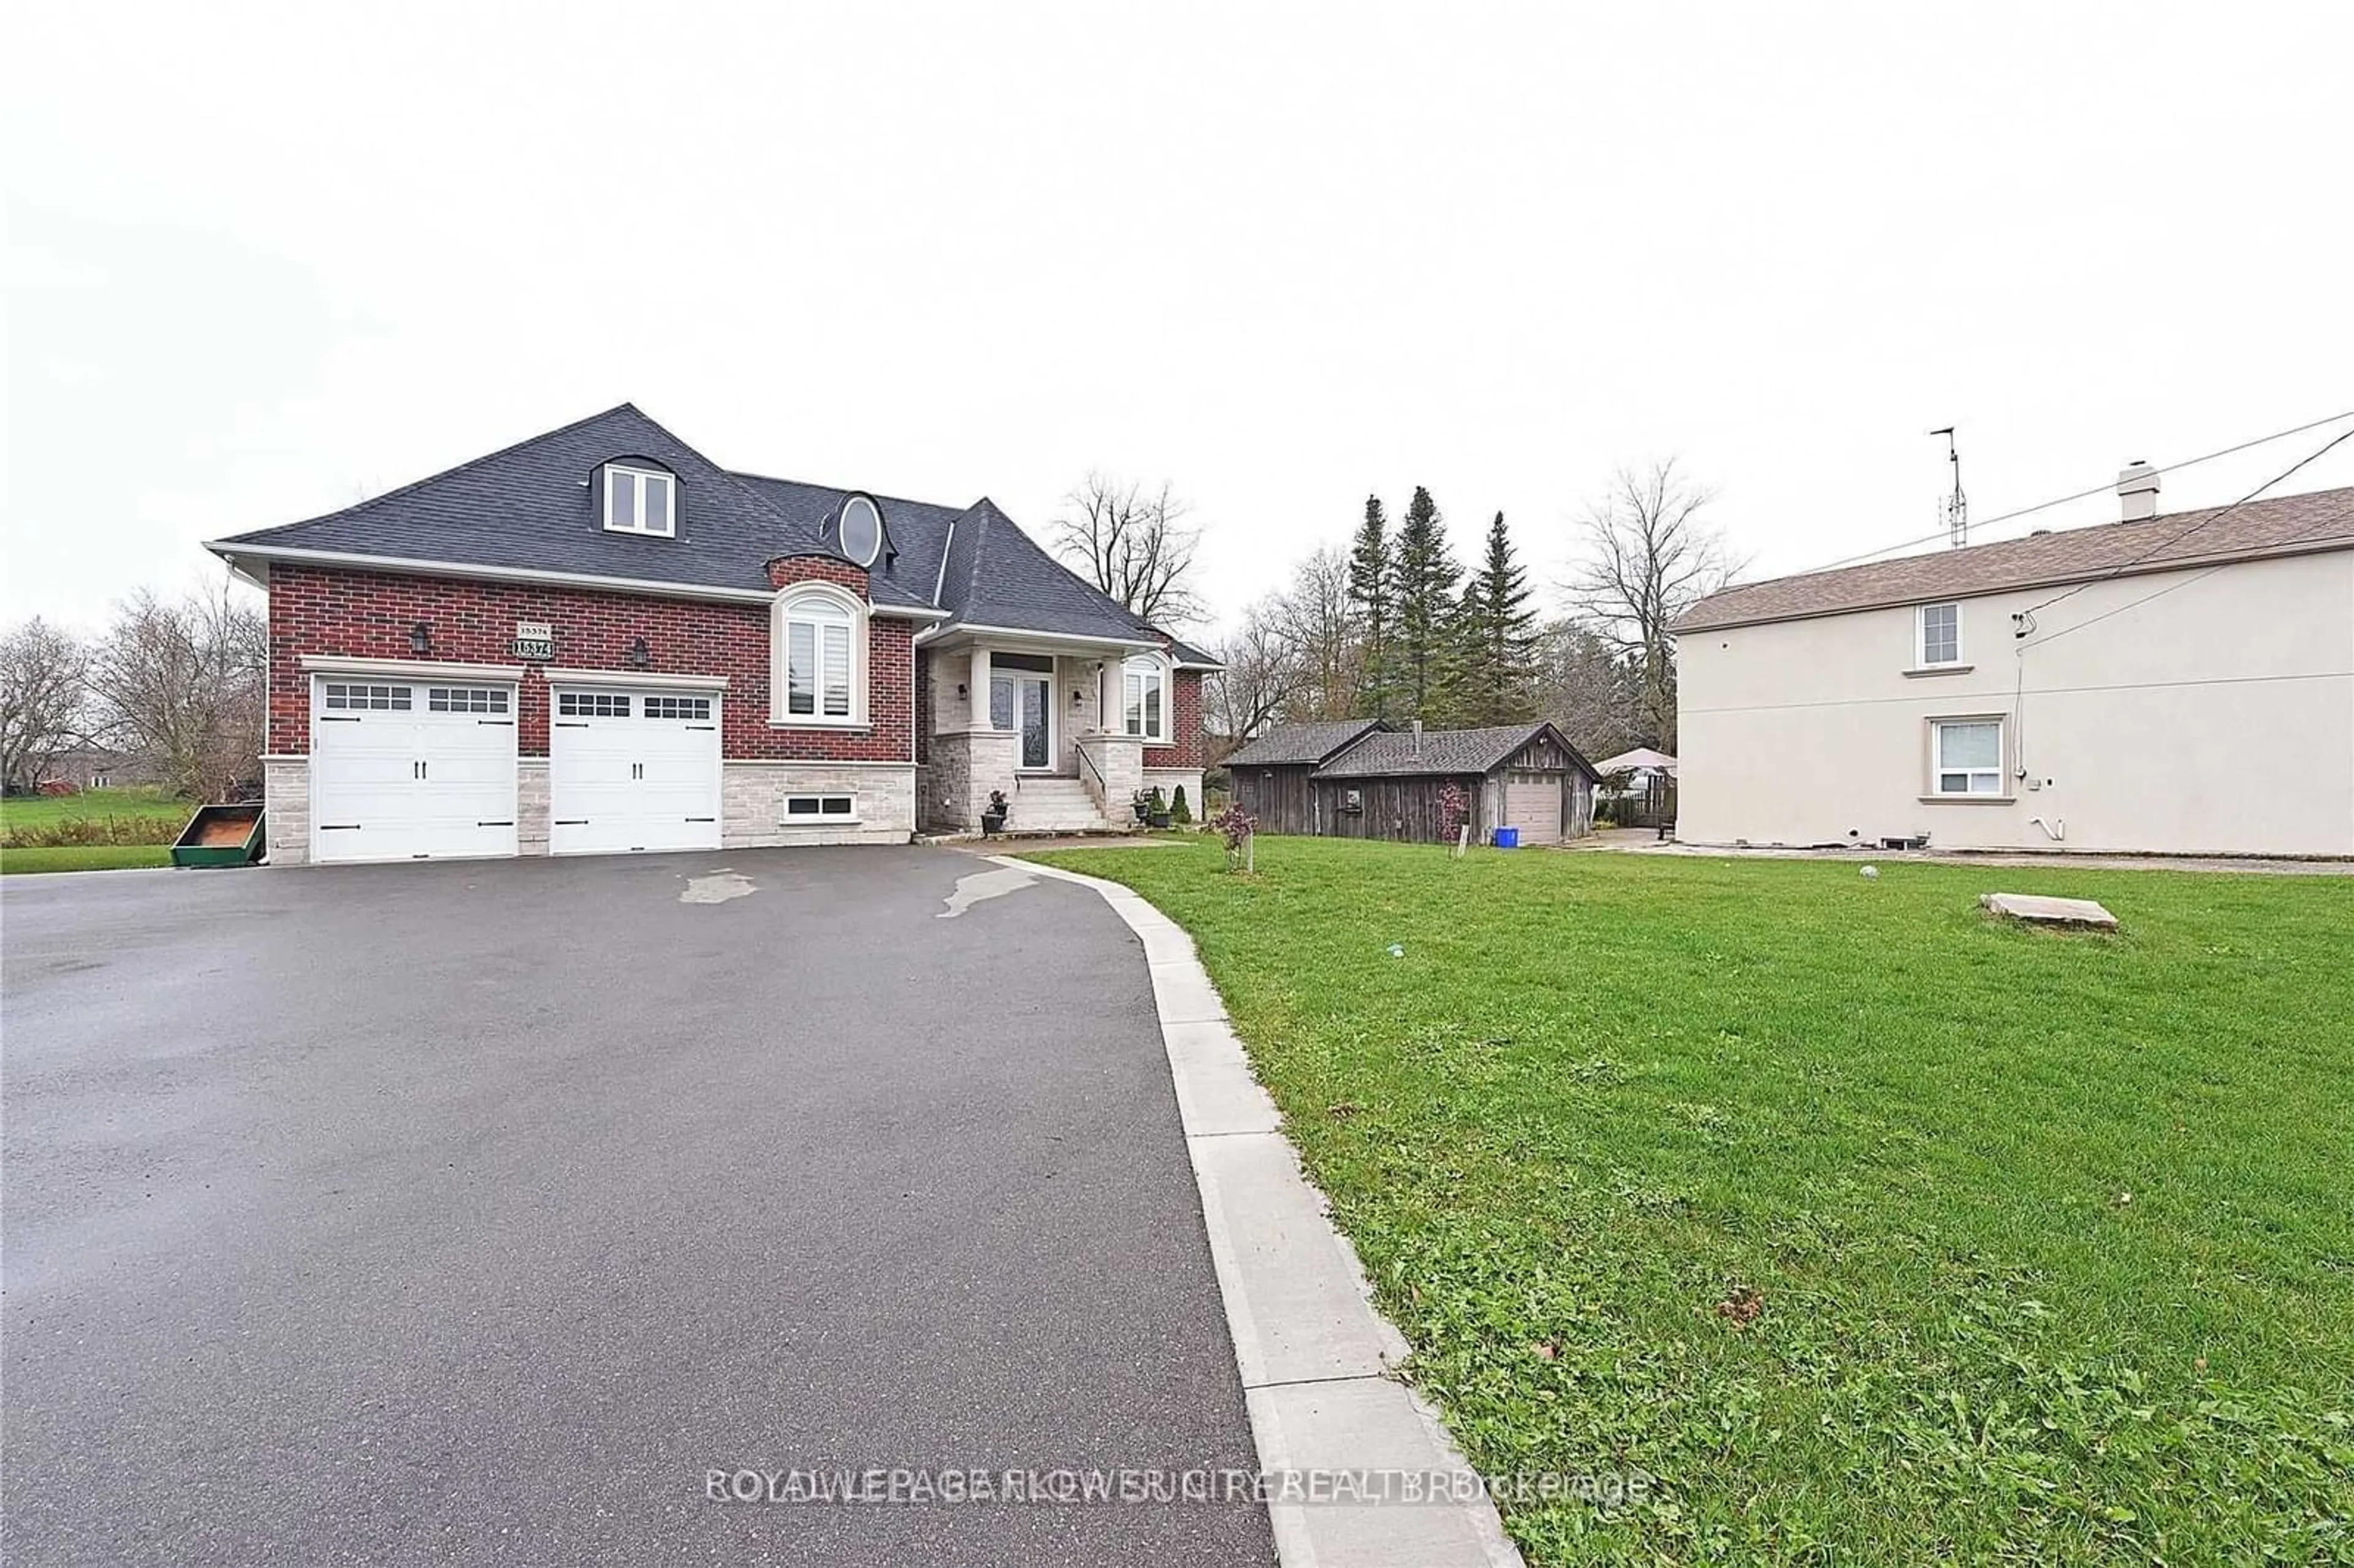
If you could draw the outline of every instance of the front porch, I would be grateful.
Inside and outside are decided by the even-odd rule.
[[[1002,792],[1009,807],[1009,831],[1101,832],[1128,830],[1135,824],[1130,801],[1144,783],[1145,737],[1123,733],[1118,726],[1123,663],[1132,654],[1160,655],[1152,645],[1087,639],[980,637],[968,632],[936,646],[919,647],[929,699],[917,719],[929,726],[922,819],[927,832],[978,832],[993,792]]]

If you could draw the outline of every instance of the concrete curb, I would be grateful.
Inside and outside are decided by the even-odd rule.
[[[1392,1373],[1407,1353],[1402,1336],[1375,1308],[1355,1252],[1331,1224],[1324,1198],[1306,1178],[1272,1100],[1258,1083],[1187,933],[1135,892],[1120,885],[1012,857],[989,857],[998,863],[1095,889],[1142,942],[1262,1472],[1394,1470],[1468,1478],[1472,1470],[1431,1409]],[[1523,1568],[1492,1504],[1482,1496],[1473,1504],[1270,1504],[1271,1521],[1282,1568]]]

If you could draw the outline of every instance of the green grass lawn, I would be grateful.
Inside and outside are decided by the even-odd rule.
[[[0,847],[0,875],[168,866],[172,861],[168,844],[95,844],[55,847],[13,848]]]
[[[195,805],[154,788],[117,788],[88,790],[62,797],[27,796],[0,798],[0,839],[19,835],[37,838],[62,833],[105,839],[118,844],[172,842],[196,810]]]
[[[1483,1471],[1644,1471],[1659,1478],[1652,1501],[1610,1513],[1572,1501],[1505,1510],[1532,1563],[2203,1563],[2354,1561],[2354,879],[1890,863],[1870,883],[1851,863],[1492,852],[1262,838],[1255,879],[1225,875],[1217,844],[1044,857],[1134,887],[1193,932],[1253,1058],[1414,1355],[1409,1371]],[[2114,938],[2014,928],[1982,916],[1975,897],[1994,888],[2099,897],[2125,922]]]

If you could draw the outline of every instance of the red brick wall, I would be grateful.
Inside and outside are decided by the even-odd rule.
[[[270,750],[298,755],[309,751],[311,676],[299,662],[304,654],[515,664],[508,647],[517,621],[547,621],[554,627],[557,667],[622,671],[631,641],[642,635],[648,644],[650,673],[728,676],[724,704],[723,755],[730,758],[907,761],[913,756],[913,622],[876,618],[869,620],[867,730],[769,727],[769,615],[767,607],[651,598],[615,593],[273,565],[270,590]],[[528,665],[520,694],[519,749],[526,757],[547,753],[549,698],[543,669]],[[865,575],[853,565],[829,560],[790,556],[771,564],[772,581],[830,580],[864,595]],[[421,620],[430,626],[431,652],[419,656],[409,646],[410,628]]]
[[[1204,715],[1203,672],[1181,670],[1174,673],[1172,699],[1173,745],[1167,747],[1149,747],[1144,749],[1143,767],[1150,768],[1201,768],[1204,765]]]

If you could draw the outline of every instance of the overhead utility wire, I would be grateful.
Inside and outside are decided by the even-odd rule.
[[[2305,432],[2342,419],[2354,418],[2354,410],[2349,410],[2153,470],[2155,474],[2165,474]],[[2101,485],[1999,515],[1975,524],[1978,528],[1988,528],[2072,502],[2111,493],[2115,485]],[[1948,537],[1948,530],[1942,529],[1936,533],[1894,544],[1829,563],[1797,575],[1808,575],[1861,562],[1899,550]]]
[[[2020,613],[2016,619],[2030,620],[2038,612],[2099,583],[2112,579],[2247,503],[2354,436],[2354,429],[2349,429],[2242,498],[2204,516],[2145,552]],[[2232,562],[2221,562],[2183,580],[2024,644],[2021,648],[2039,646],[2201,580]],[[2333,517],[2288,535],[2278,543],[2291,544],[2328,527],[2348,525],[2345,517]]]

